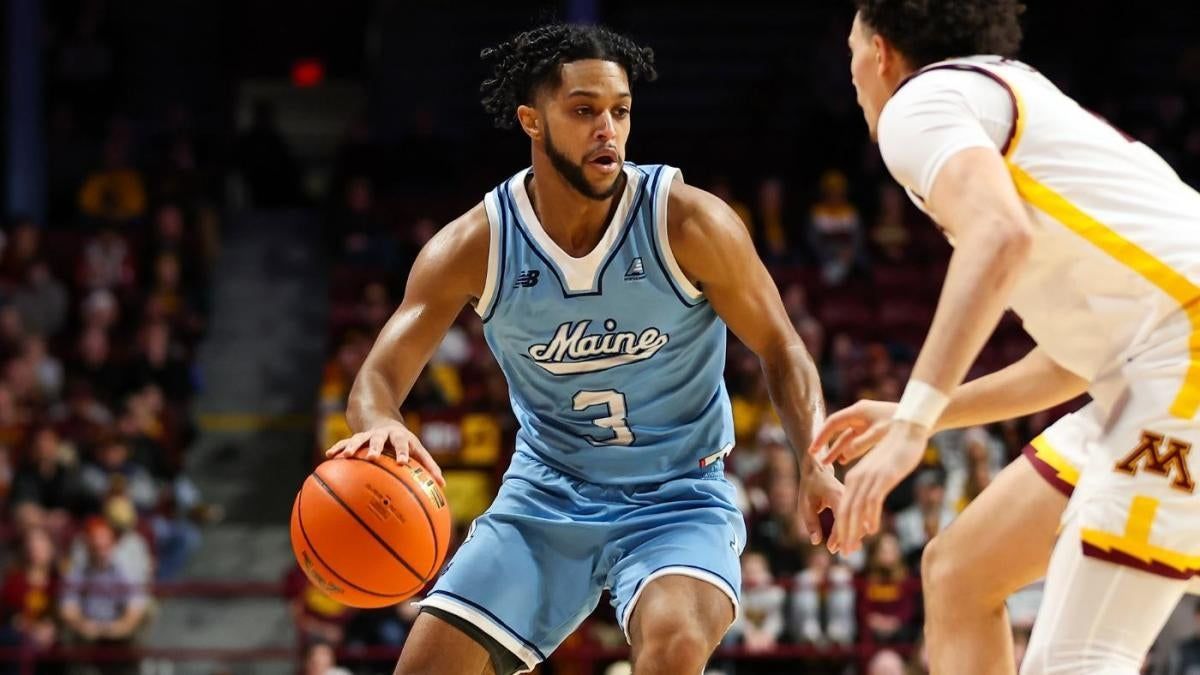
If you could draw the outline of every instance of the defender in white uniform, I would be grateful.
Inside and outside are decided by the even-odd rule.
[[[846,460],[875,449],[849,472],[836,534],[847,549],[878,527],[882,499],[918,461],[931,430],[1026,414],[1073,398],[1085,388],[1095,401],[1088,408],[1056,425],[1027,452],[1032,461],[1003,476],[931,547],[923,564],[931,597],[928,632],[935,672],[1012,672],[1000,594],[969,589],[990,579],[978,573],[982,555],[1003,560],[1011,552],[1011,569],[984,559],[981,566],[996,572],[994,588],[1030,581],[1057,529],[1061,504],[1030,478],[1032,468],[1043,474],[1056,488],[1076,483],[1050,562],[1045,597],[1022,673],[1133,673],[1200,566],[1200,499],[1193,476],[1200,475],[1200,197],[1152,150],[1134,141],[1073,101],[1028,65],[986,53],[1012,55],[1019,43],[1020,4],[1012,0],[860,0],[851,40],[853,77],[872,132],[890,172],[956,245],[936,317],[899,406],[866,402],[832,418],[816,444],[839,438],[828,458]],[[966,385],[958,386],[1006,307],[1013,308],[1039,346],[1017,365]]]

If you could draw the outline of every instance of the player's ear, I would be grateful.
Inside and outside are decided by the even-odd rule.
[[[542,129],[539,115],[535,108],[525,105],[520,105],[517,109],[516,114],[520,125],[523,131],[533,140],[540,140],[542,133]]]
[[[884,71],[888,68],[892,55],[887,43],[878,32],[874,32],[871,36],[871,45],[878,73],[882,75]]]

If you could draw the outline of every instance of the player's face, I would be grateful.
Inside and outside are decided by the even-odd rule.
[[[874,32],[864,25],[860,15],[856,14],[848,41],[851,52],[851,67],[852,81],[856,91],[858,103],[862,109],[872,140],[877,138],[877,126],[880,113],[889,96],[881,73],[878,41],[874,40]]]
[[[543,132],[546,152],[558,173],[579,192],[592,199],[607,199],[618,188],[630,126],[631,95],[627,74],[618,63],[596,59],[568,62],[561,67],[561,85],[547,95],[541,108],[546,123]]]

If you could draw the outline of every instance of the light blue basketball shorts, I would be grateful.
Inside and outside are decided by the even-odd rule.
[[[684,575],[709,582],[728,595],[737,614],[741,581],[739,557],[746,540],[744,519],[734,503],[735,489],[725,478],[722,461],[662,484],[596,485],[567,475],[518,450],[492,506],[472,524],[468,535],[422,605],[445,611],[471,623],[521,659],[530,670],[547,657],[597,606],[602,590],[609,589],[621,626],[628,640],[630,616],[645,584],[665,575]]]

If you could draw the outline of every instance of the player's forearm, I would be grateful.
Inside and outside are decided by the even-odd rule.
[[[955,392],[937,424],[939,430],[986,424],[1031,414],[1070,400],[1086,392],[1089,383],[1056,363],[1039,348],[1035,348],[1022,359],[1002,369],[961,385]]]
[[[761,360],[766,377],[769,394],[790,442],[798,454],[802,474],[820,468],[805,450],[811,444],[815,429],[822,423],[825,413],[823,397],[817,368],[805,346],[798,341],[779,349],[777,353],[763,356]]]
[[[1013,232],[1001,228],[993,229],[978,227],[967,241],[961,241],[951,259],[946,279],[931,328],[912,372],[912,379],[921,381],[948,395],[960,384],[1002,316],[1021,268],[1027,258],[1031,244],[1029,235],[1021,231]]]
[[[353,432],[357,433],[390,422],[403,421],[400,411],[400,406],[407,391],[399,392],[385,372],[375,367],[368,361],[361,369],[355,380],[348,398],[346,414],[347,422]]]

